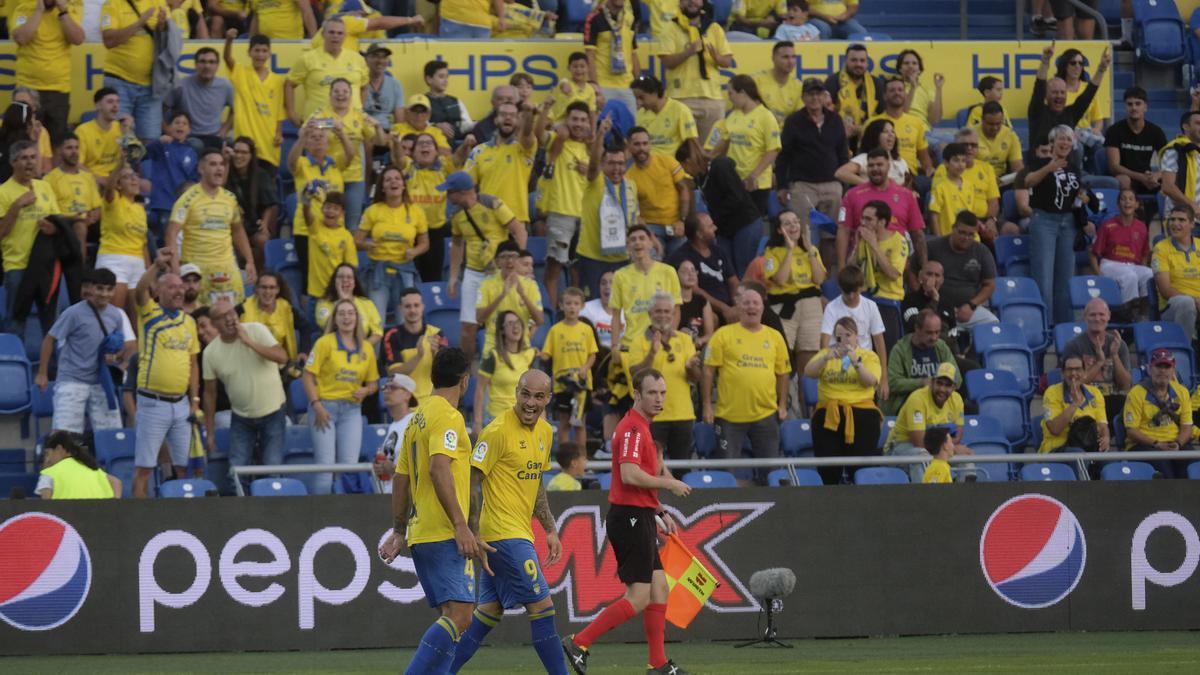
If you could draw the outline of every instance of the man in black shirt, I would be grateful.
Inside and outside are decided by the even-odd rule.
[[[1067,93],[1066,82],[1058,77],[1047,80],[1050,65],[1054,52],[1054,46],[1052,42],[1044,50],[1028,107],[1029,133],[1030,150],[1048,143],[1048,133],[1054,126],[1065,125],[1074,128],[1087,111],[1097,93],[1099,88],[1097,83],[1102,81],[1111,63],[1111,51],[1106,47],[1098,67],[1084,91],[1070,106],[1066,105]]]
[[[666,262],[677,269],[684,260],[691,261],[697,270],[699,282],[697,291],[712,308],[722,322],[727,323],[737,321],[737,312],[732,299],[739,285],[739,278],[734,269],[734,263],[728,250],[717,241],[717,226],[709,214],[689,213],[684,224],[687,242],[672,254]]]
[[[688,174],[694,177],[717,229],[718,240],[732,255],[734,266],[733,273],[741,277],[750,263],[757,255],[758,245],[763,234],[762,217],[754,201],[737,172],[734,162],[726,156],[716,157],[709,163],[696,143],[682,143],[675,156]]]
[[[978,217],[966,210],[959,212],[950,235],[932,240],[928,245],[928,260],[940,263],[943,267],[945,284],[938,292],[938,307],[941,312],[953,312],[957,327],[968,331],[978,325],[998,322],[997,317],[984,305],[990,298],[995,288],[996,269],[994,259],[989,250],[976,239],[979,225]]]
[[[388,377],[398,373],[412,377],[418,387],[414,394],[418,396],[427,395],[432,389],[430,370],[433,357],[445,342],[437,327],[427,324],[424,319],[425,306],[420,291],[415,288],[406,288],[401,293],[398,313],[402,321],[385,332],[382,343],[382,372],[386,372]]]
[[[809,209],[814,208],[836,222],[842,196],[842,186],[835,176],[837,169],[849,161],[846,131],[841,117],[835,114],[827,114],[822,102],[826,89],[819,79],[809,78],[803,82],[802,97],[804,107],[788,116],[781,131],[781,149],[775,165],[780,201],[789,204],[791,209],[799,216],[803,227],[809,227]],[[827,268],[835,261],[833,235],[822,231],[819,247]]]
[[[1155,124],[1145,119],[1147,108],[1147,94],[1143,88],[1134,85],[1123,93],[1127,117],[1111,125],[1105,134],[1105,146],[1110,174],[1117,177],[1122,190],[1131,188],[1141,194],[1156,194],[1160,188],[1160,176],[1151,171],[1151,161],[1154,154],[1167,144],[1167,139],[1163,130]]]

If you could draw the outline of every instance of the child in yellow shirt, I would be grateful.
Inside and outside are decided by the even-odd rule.
[[[578,320],[584,304],[584,294],[579,288],[569,287],[563,291],[560,303],[564,315],[562,320],[551,327],[539,356],[542,360],[551,360],[553,369],[553,404],[558,423],[559,444],[569,441],[573,417],[581,427],[584,413],[591,390],[591,373],[598,351],[598,346],[592,326]]]
[[[925,449],[934,457],[925,471],[923,478],[923,484],[940,484],[953,482],[948,460],[955,455],[955,444],[948,429],[941,427],[936,427],[925,431],[924,442]]]

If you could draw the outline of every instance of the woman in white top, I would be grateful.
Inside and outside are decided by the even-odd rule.
[[[884,119],[879,119],[870,123],[864,130],[857,154],[837,170],[835,176],[840,182],[853,186],[867,182],[867,153],[877,147],[881,147],[888,151],[892,158],[888,177],[898,185],[906,185],[910,178],[910,170],[905,160],[899,156],[898,145],[893,123]]]

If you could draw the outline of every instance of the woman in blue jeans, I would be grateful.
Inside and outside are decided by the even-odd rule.
[[[1030,227],[1032,242],[1030,256],[1032,275],[1038,285],[1049,316],[1054,323],[1071,322],[1073,312],[1070,301],[1069,284],[1075,268],[1075,255],[1074,246],[1077,230],[1074,211],[1082,186],[1081,177],[1068,161],[1074,142],[1074,130],[1065,125],[1058,125],[1049,132],[1050,158],[1043,160],[1033,160],[1043,164],[1025,176],[1025,186],[1030,189],[1030,205],[1033,211]]]
[[[420,255],[429,250],[428,228],[424,211],[411,203],[404,173],[399,167],[392,165],[385,169],[379,179],[374,203],[366,209],[359,227],[353,235],[358,249],[368,253],[369,265],[367,277],[370,297],[385,325],[389,309],[398,307],[401,291],[417,284],[420,280],[414,261]]]
[[[379,378],[375,350],[364,337],[358,310],[353,301],[343,299],[336,302],[333,309],[334,321],[330,331],[316,341],[310,353],[303,377],[304,388],[309,402],[308,416],[313,446],[315,462],[319,464],[347,464],[357,462],[361,446],[363,425],[361,408],[363,400],[377,393]],[[314,494],[328,494],[332,487],[331,474],[316,474],[313,486]]]

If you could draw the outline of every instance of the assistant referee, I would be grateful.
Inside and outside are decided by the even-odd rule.
[[[618,577],[627,587],[624,597],[606,608],[579,634],[564,638],[563,645],[568,661],[578,675],[586,675],[589,646],[602,635],[644,611],[644,623],[649,654],[649,673],[686,675],[684,671],[666,658],[664,642],[666,605],[669,589],[658,551],[656,515],[662,518],[667,534],[675,531],[675,524],[659,503],[657,491],[664,488],[680,498],[692,491],[687,484],[675,479],[662,461],[651,434],[650,421],[663,410],[667,385],[662,374],[655,369],[643,369],[633,375],[633,406],[617,426],[612,440],[613,468],[606,528],[618,565]]]

